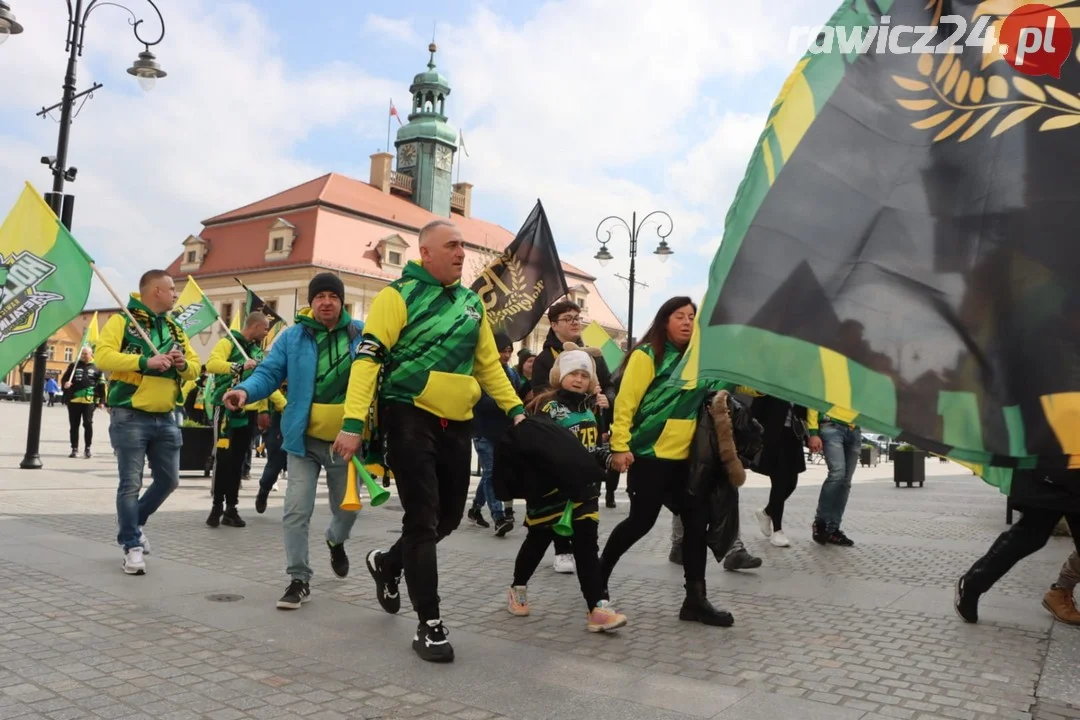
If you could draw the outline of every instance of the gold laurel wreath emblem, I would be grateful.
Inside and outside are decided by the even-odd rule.
[[[938,63],[934,54],[921,53],[916,64],[920,78],[892,75],[893,82],[916,96],[896,99],[897,104],[909,111],[934,113],[910,124],[918,130],[930,130],[943,126],[932,141],[941,142],[963,131],[956,140],[963,143],[980,133],[996,120],[990,137],[995,137],[1039,114],[1049,115],[1038,128],[1043,132],[1064,129],[1080,125],[1080,97],[1049,84],[1040,84],[1020,75],[1012,77],[1011,82],[997,74],[982,75],[987,69],[1004,59],[996,45],[987,52],[977,49],[982,58],[978,73],[963,68],[962,53],[944,54]],[[984,15],[993,16],[994,37],[998,37],[1005,18],[1018,7],[1035,1],[1054,7],[1065,16],[1071,27],[1080,27],[1080,0],[984,0],[975,10],[973,21]],[[936,25],[941,15],[943,0],[930,0],[925,9],[934,8],[932,23]],[[1080,61],[1080,44],[1073,57]]]

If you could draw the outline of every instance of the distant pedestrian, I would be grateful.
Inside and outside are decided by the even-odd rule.
[[[48,407],[53,407],[55,402],[56,394],[60,392],[60,388],[55,378],[51,377],[47,378],[44,389],[48,396]]]
[[[70,443],[71,449],[70,458],[76,458],[78,454],[80,424],[83,430],[85,457],[89,459],[92,455],[91,448],[93,437],[93,421],[95,409],[104,406],[107,387],[102,371],[94,364],[92,350],[88,347],[84,347],[77,362],[71,364],[65,371],[62,377],[63,386],[68,407]]]

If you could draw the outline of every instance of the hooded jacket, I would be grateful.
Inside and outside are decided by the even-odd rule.
[[[347,397],[344,430],[361,434],[376,395],[380,403],[403,403],[412,405],[439,418],[452,421],[470,421],[483,388],[506,414],[512,417],[525,411],[521,402],[505,373],[483,303],[476,293],[457,282],[445,287],[417,261],[410,261],[403,270],[402,277],[381,290],[374,299],[366,320],[364,336],[352,369]]]
[[[150,370],[147,363],[154,353],[123,312],[110,317],[102,329],[98,340],[96,363],[101,371],[111,373],[107,404],[111,407],[121,407],[152,413],[166,413],[174,411],[181,386],[185,381],[197,379],[201,371],[201,362],[183,330],[168,313],[154,314],[142,303],[140,294],[132,292],[127,307],[161,354],[166,354],[175,346],[179,346],[187,362],[183,371],[173,367],[163,372]]]
[[[344,409],[327,408],[325,404],[316,402],[317,370],[319,366],[318,338],[321,325],[313,319],[310,308],[305,308],[296,315],[296,324],[283,330],[274,342],[268,355],[236,389],[243,390],[247,393],[249,405],[268,398],[288,379],[288,397],[281,423],[284,449],[291,454],[301,456],[306,455],[305,438],[309,434],[322,440],[332,441],[341,427],[341,419]],[[344,333],[350,358],[355,358],[364,327],[364,323],[352,319],[344,312],[333,332]]]

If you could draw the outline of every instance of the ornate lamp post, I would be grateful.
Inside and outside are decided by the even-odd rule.
[[[76,93],[76,71],[78,59],[82,54],[87,21],[96,8],[107,6],[118,7],[128,12],[135,37],[145,48],[127,72],[136,77],[144,90],[151,90],[156,80],[166,76],[149,48],[162,42],[165,32],[164,20],[154,0],[145,0],[158,16],[161,29],[157,39],[149,41],[140,34],[140,26],[144,21],[128,8],[117,3],[98,0],[67,0],[68,22],[66,45],[68,60],[63,87],[63,98],[61,102],[38,113],[41,117],[59,107],[61,114],[56,156],[42,158],[42,163],[48,165],[53,176],[53,189],[45,198],[70,231],[73,212],[74,195],[64,194],[65,182],[75,182],[77,168],[67,168],[69,137],[74,102],[82,96],[91,94],[103,85],[98,84],[80,93]],[[39,469],[42,465],[39,455],[40,432],[47,354],[47,345],[43,344],[35,350],[32,383],[31,404],[25,456],[20,466],[24,469]],[[0,0],[0,45],[11,35],[21,34],[24,29],[16,20],[7,0]]]
[[[660,241],[653,254],[658,256],[662,263],[674,252],[668,246],[666,239],[673,232],[673,221],[665,211],[659,210],[648,213],[639,224],[636,219],[636,211],[632,216],[630,224],[618,216],[609,216],[600,222],[596,230],[596,238],[602,247],[594,257],[603,267],[614,258],[606,246],[611,239],[613,231],[621,227],[629,233],[630,245],[629,296],[627,327],[628,340],[627,345],[628,350],[634,346],[633,328],[635,279],[635,266],[640,232],[650,218],[655,215],[660,216],[657,224],[656,231]],[[601,233],[605,234],[602,239]]]

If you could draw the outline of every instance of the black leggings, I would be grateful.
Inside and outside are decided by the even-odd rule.
[[[630,498],[630,509],[628,517],[613,529],[604,548],[601,560],[604,585],[621,556],[652,529],[666,500],[678,513],[684,526],[683,547],[683,559],[684,575],[687,582],[703,581],[705,577],[706,553],[706,517],[700,503],[694,503],[686,492],[689,470],[689,460],[674,461],[649,458],[636,458],[628,472],[627,491]]]
[[[538,527],[530,527],[519,551],[515,564],[513,584],[517,586],[526,586],[546,553],[548,546],[554,540],[563,540],[571,546],[570,551],[575,556],[576,569],[582,593],[590,612],[602,598],[602,583],[598,550],[598,521],[585,519],[573,522],[573,537],[566,538],[556,535],[550,526]]]
[[[89,450],[91,446],[93,437],[93,417],[96,406],[92,403],[78,403],[69,401],[68,406],[70,442],[73,451],[78,450],[79,428],[81,423],[83,428],[85,449]]]
[[[771,487],[768,505],[764,508],[772,523],[774,532],[781,531],[785,502],[795,490],[798,480],[798,473],[794,472],[778,473],[770,475]]]

